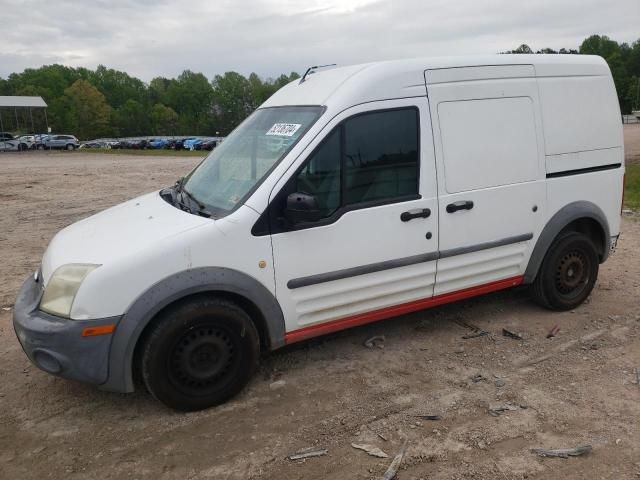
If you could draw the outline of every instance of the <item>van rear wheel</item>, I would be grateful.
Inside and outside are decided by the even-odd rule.
[[[599,265],[598,253],[592,241],[586,236],[577,232],[571,232],[556,239],[549,249],[544,259],[532,288],[534,297],[537,302],[546,308],[560,311],[573,309],[586,300],[593,288],[598,275]]]
[[[201,410],[224,402],[241,391],[254,373],[259,356],[259,336],[251,319],[244,310],[234,303],[222,299],[210,298],[201,298],[174,306],[162,314],[155,327],[148,336],[143,346],[141,362],[142,377],[147,388],[154,397],[170,408],[183,411]]]

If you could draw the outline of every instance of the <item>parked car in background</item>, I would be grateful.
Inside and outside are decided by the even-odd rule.
[[[0,132],[0,151],[24,151],[30,149],[33,143],[33,137],[27,136],[15,137],[11,134],[7,132]]]
[[[35,145],[35,135],[24,135],[19,137],[16,139],[20,142],[20,146],[21,150],[26,150],[33,149]]]
[[[101,141],[88,141],[90,142],[85,142],[80,145],[79,148],[84,149],[94,149],[107,148],[107,142]]]
[[[165,138],[156,138],[148,141],[148,146],[147,148],[159,149],[163,149],[164,148],[168,145],[169,141]]]
[[[121,148],[136,149],[144,149],[148,147],[148,143],[147,140],[143,139],[133,139],[135,140],[130,140],[126,142],[124,146]]]
[[[205,140],[200,143],[201,144],[196,144],[194,148],[196,150],[203,150],[210,151],[214,149],[217,145],[218,141],[217,140],[209,139],[210,140]]]
[[[74,150],[80,146],[78,139],[74,136],[70,135],[50,135],[42,141],[42,145],[44,145],[44,148],[51,149],[59,149]]]
[[[183,144],[183,148],[185,149],[192,150],[196,149],[196,146],[204,142],[202,141],[204,140],[197,138],[189,138],[184,140]]]
[[[33,148],[39,150],[44,150],[46,147],[45,141],[48,139],[49,135],[47,134],[37,134],[35,135],[34,136],[34,143]]]

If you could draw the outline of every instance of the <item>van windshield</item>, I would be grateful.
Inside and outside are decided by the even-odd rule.
[[[184,179],[183,188],[215,216],[229,212],[246,199],[267,175],[316,121],[323,111],[322,107],[306,106],[264,108],[257,110],[244,121]]]

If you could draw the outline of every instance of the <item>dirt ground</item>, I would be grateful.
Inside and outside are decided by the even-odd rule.
[[[61,227],[113,204],[173,182],[198,162],[197,158],[160,158],[74,154],[0,154],[0,308],[0,479],[46,478],[231,479],[379,479],[407,438],[407,452],[397,479],[640,479],[640,386],[635,375],[640,367],[640,217],[625,215],[618,251],[601,267],[599,280],[588,303],[569,313],[551,313],[532,304],[525,289],[506,291],[361,327],[289,347],[264,357],[259,373],[241,395],[224,406],[186,415],[166,410],[142,390],[130,395],[113,394],[44,374],[29,363],[15,338],[11,323],[11,306],[23,278],[35,270],[50,238]],[[588,444],[594,446],[590,455],[566,459],[536,457],[528,449],[573,447]],[[286,460],[289,454],[308,447],[328,449],[328,455],[300,461]],[[374,443],[391,457],[377,459],[351,447],[351,443]],[[631,147],[630,154],[640,154],[640,125],[625,128]],[[365,349],[362,341],[374,335],[385,335],[384,348]],[[470,332],[466,322],[491,334],[463,340]],[[505,337],[502,328],[523,334],[523,341]],[[556,324],[561,327],[557,337],[546,339],[546,333]],[[509,408],[496,417],[488,411],[498,405]],[[441,415],[441,420],[422,420],[417,415]],[[278,379],[286,382],[278,389],[271,386]]]
[[[640,163],[640,123],[632,124],[624,125],[624,135],[625,155],[627,163]]]

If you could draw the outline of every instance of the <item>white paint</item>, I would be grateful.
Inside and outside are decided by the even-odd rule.
[[[535,180],[538,173],[535,122],[532,99],[528,97],[500,98],[459,101],[446,101],[438,104],[438,114],[443,152],[446,188],[448,193],[453,193]]]
[[[623,168],[546,180],[546,173],[623,162],[622,133],[611,76],[604,61],[598,57],[554,55],[501,55],[497,56],[402,60],[324,70],[309,76],[305,82],[293,81],[270,98],[262,107],[289,105],[323,105],[326,111],[276,167],[242,207],[223,219],[213,220],[185,213],[162,201],[157,192],[126,202],[64,229],[52,241],[43,258],[43,278],[46,285],[54,269],[66,263],[93,263],[102,265],[89,274],[78,291],[71,313],[73,320],[121,316],[142,293],[166,277],[195,267],[229,267],[255,278],[277,297],[284,313],[287,331],[465,288],[523,274],[539,233],[553,214],[572,201],[587,200],[599,206],[607,217],[612,235],[619,234]],[[349,211],[333,224],[272,235],[253,236],[250,231],[264,209],[327,134],[341,121],[362,112],[408,106],[417,107],[421,123],[419,199]],[[480,244],[532,232],[533,240],[291,290],[286,283],[292,279],[402,258]],[[430,208],[432,216],[401,223],[400,213],[417,208]],[[473,210],[447,213],[447,204],[464,200],[474,201]],[[266,268],[257,267],[261,259],[268,259]]]

